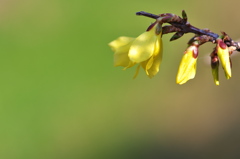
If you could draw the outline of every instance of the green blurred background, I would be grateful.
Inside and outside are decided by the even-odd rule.
[[[215,86],[212,77],[209,62],[209,54],[215,45],[207,44],[201,47],[196,78],[180,86],[175,83],[176,72],[187,42],[193,35],[189,34],[176,41],[169,42],[171,35],[163,36],[164,50],[164,57],[159,74],[151,80],[141,71],[136,80],[132,79],[136,69],[129,69],[123,72],[121,67],[113,67],[113,53],[107,44],[120,36],[129,36],[136,37],[144,31],[153,20],[145,17],[136,16],[135,12],[144,11],[156,14],[169,12],[181,15],[181,10],[186,9],[190,23],[200,28],[208,28],[217,33],[224,30],[235,40],[240,38],[239,8],[240,2],[235,0],[223,1],[211,1],[207,0],[197,1],[188,0],[182,1],[175,0],[167,1],[151,0],[147,1],[131,0],[102,1],[92,0],[0,0],[0,112],[0,159],[7,159],[169,159],[215,159],[235,159],[240,157],[240,100],[239,96],[240,88],[240,55],[233,56],[233,77],[226,81],[222,69],[220,75],[220,86]]]

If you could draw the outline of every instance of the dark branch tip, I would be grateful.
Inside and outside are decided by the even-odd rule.
[[[141,12],[136,12],[136,15],[142,15],[143,11],[139,11]]]

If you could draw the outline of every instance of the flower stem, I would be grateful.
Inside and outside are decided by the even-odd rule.
[[[213,37],[215,41],[219,36],[220,35],[210,32],[197,28],[193,26],[188,23],[171,22],[169,22],[169,23],[177,28],[179,28],[183,31],[181,32],[188,33],[194,33],[200,35],[205,35]],[[142,11],[138,12],[137,11],[136,15],[140,15],[148,17],[155,19],[159,18],[160,16],[153,14]]]
[[[177,28],[181,30],[180,32],[184,33],[192,33],[196,34],[200,36],[202,35],[206,35],[210,37],[209,41],[214,42],[219,38],[219,35],[210,31],[211,30],[206,30],[200,29],[191,25],[191,24],[187,22],[183,19],[179,17],[180,18],[180,22],[179,19],[177,20],[174,19],[167,22],[168,23]],[[136,12],[136,15],[140,15],[155,19],[157,19],[161,17],[161,16],[146,12],[142,11],[138,12]],[[227,41],[223,41],[227,44],[228,47],[232,46],[236,48],[235,50],[240,51],[240,44],[239,42],[235,42],[231,39]],[[165,34],[167,33],[171,33],[169,32],[165,32]]]

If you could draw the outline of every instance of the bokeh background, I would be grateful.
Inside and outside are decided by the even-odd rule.
[[[209,62],[209,54],[215,46],[209,43],[201,47],[196,78],[181,86],[174,83],[179,63],[188,41],[193,35],[189,34],[176,41],[169,42],[171,35],[163,36],[164,50],[164,57],[159,74],[150,80],[141,70],[137,79],[132,79],[136,69],[129,69],[124,71],[119,67],[113,67],[113,53],[107,44],[121,35],[136,37],[144,31],[153,20],[145,17],[136,16],[135,12],[142,10],[156,14],[169,12],[181,15],[181,10],[186,9],[190,23],[200,28],[208,28],[217,33],[224,31],[234,39],[240,38],[239,8],[240,2],[236,0],[222,1],[210,0],[194,1],[190,0],[180,1],[176,0],[168,1],[151,0],[147,1],[131,0],[104,0],[100,1],[94,0],[0,0],[0,159],[189,159],[236,159],[240,157],[240,100],[239,96],[240,88],[240,55],[233,56],[233,77],[226,81],[222,69],[220,73],[220,86],[215,86],[212,77]]]

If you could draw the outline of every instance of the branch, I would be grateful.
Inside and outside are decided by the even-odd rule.
[[[163,34],[172,33],[172,32],[176,32],[171,39],[171,41],[179,38],[185,34],[188,33],[194,33],[196,37],[197,35],[198,37],[203,36],[208,36],[207,41],[206,40],[204,37],[202,42],[200,38],[200,43],[202,44],[206,42],[212,42],[215,43],[218,38],[222,36],[225,36],[224,39],[224,43],[229,47],[234,47],[233,51],[234,50],[240,51],[240,43],[238,42],[233,41],[226,33],[222,32],[223,35],[221,35],[221,36],[206,29],[200,29],[191,25],[188,21],[187,23],[187,16],[184,10],[183,9],[182,14],[183,18],[180,17],[174,14],[168,13],[157,15],[149,13],[142,11],[136,13],[136,15],[140,15],[155,19],[161,23],[168,23],[172,25],[168,26],[164,26],[163,29]]]

